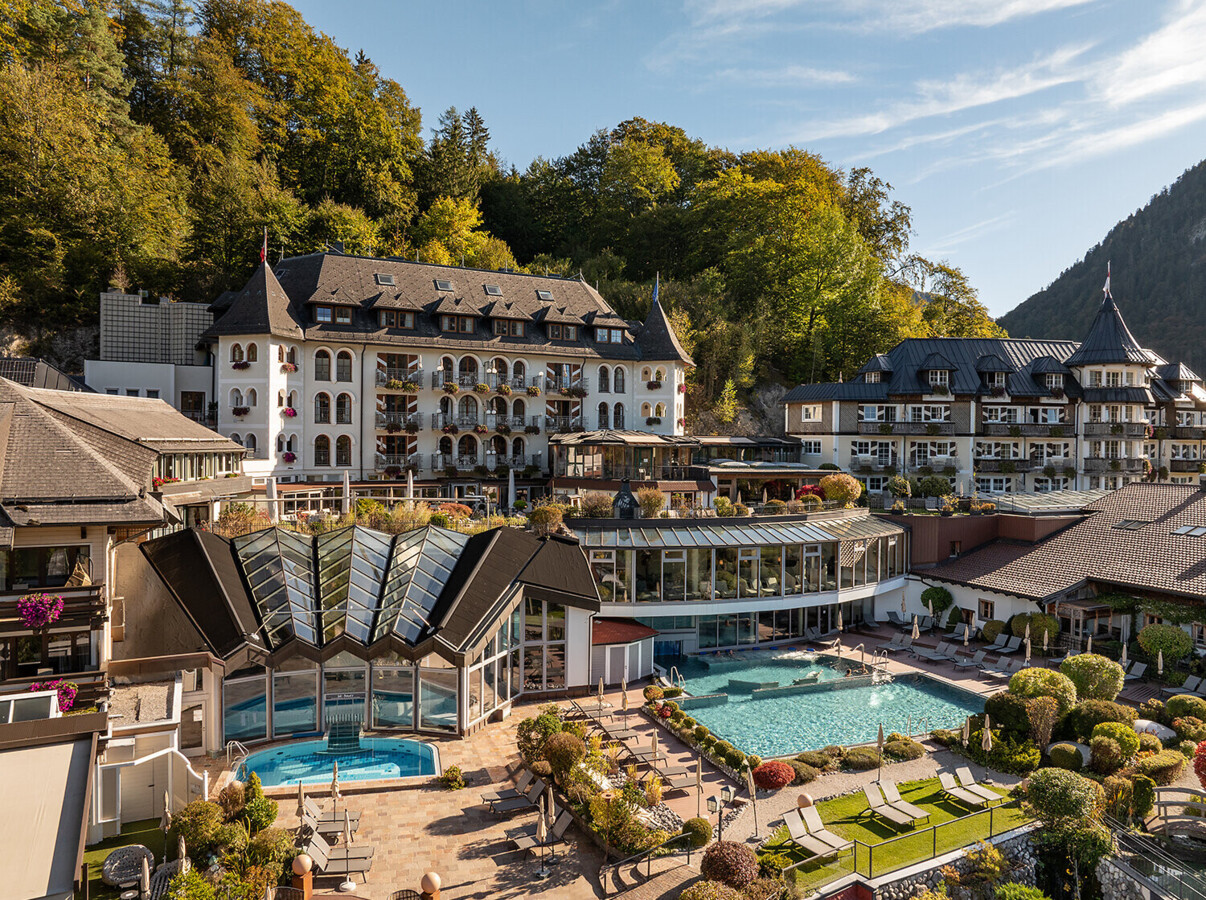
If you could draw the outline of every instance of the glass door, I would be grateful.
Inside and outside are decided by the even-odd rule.
[[[365,722],[365,703],[367,683],[367,667],[363,664],[355,668],[325,668],[323,675],[324,701],[324,723],[351,721],[359,717],[360,722]]]

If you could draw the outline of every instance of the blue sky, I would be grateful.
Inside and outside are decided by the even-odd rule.
[[[709,143],[735,150],[801,146],[842,167],[870,165],[914,211],[913,249],[964,268],[994,315],[1002,314],[1046,284],[1206,153],[1206,0],[653,0],[393,3],[382,0],[294,0],[308,21],[351,51],[363,48],[423,109],[425,134],[448,105],[481,110],[499,156],[523,169],[537,154],[552,158],[571,152],[593,132],[634,116],[673,123]]]

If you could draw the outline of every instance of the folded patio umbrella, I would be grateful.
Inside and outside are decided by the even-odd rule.
[[[966,748],[970,739],[970,717],[966,717],[963,725],[962,734],[962,745]]]
[[[1158,650],[1157,665],[1157,674],[1162,676],[1163,670],[1163,658],[1162,649]]]
[[[1085,653],[1092,653],[1092,634],[1090,634],[1087,639],[1086,644]]]
[[[920,635],[919,628],[918,618],[916,614],[913,617],[912,639],[914,640],[918,639]]]
[[[140,886],[140,897],[143,900],[150,897],[150,871],[149,862],[146,856],[143,856],[141,861]]]
[[[1031,657],[1031,643],[1029,639],[1025,640],[1025,660],[1026,664],[1029,664]]]
[[[1124,641],[1121,650],[1120,662],[1124,669],[1128,661],[1127,645]]]
[[[178,838],[177,853],[177,858],[179,862],[179,872],[182,874],[187,872],[190,866],[187,854],[186,844],[183,835]]]
[[[304,785],[300,779],[298,783],[297,804],[297,814],[300,820],[305,811],[304,802]]]
[[[986,714],[985,716],[982,741],[982,748],[985,753],[990,753],[993,748],[993,743],[989,716]]]
[[[1025,627],[1024,639],[1030,639],[1031,629],[1030,623],[1031,622],[1027,621]],[[1046,633],[1046,630],[1043,631]]]

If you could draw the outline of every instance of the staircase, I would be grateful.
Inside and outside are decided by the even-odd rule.
[[[633,900],[671,900],[678,897],[685,888],[701,879],[700,872],[672,856],[649,861],[645,860],[613,868],[608,871],[603,887],[605,896]]]
[[[335,722],[330,722],[327,737],[327,752],[338,755],[353,754],[360,751],[360,732],[361,724],[358,718],[354,720]]]

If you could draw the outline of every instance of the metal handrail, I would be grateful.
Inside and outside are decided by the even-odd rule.
[[[1206,884],[1198,885],[1186,881],[1184,876],[1189,874],[1186,865],[1161,847],[1161,841],[1129,828],[1109,815],[1102,817],[1112,833],[1117,849],[1128,851],[1131,857],[1116,852],[1116,858],[1124,863],[1140,877],[1154,885],[1160,894],[1170,894],[1178,900],[1206,900]],[[1134,862],[1140,862],[1142,868],[1137,868]],[[1150,864],[1151,872],[1143,871]],[[1171,879],[1171,884],[1165,883],[1166,879]]]
[[[651,871],[652,853],[684,838],[689,838],[693,836],[684,832],[671,837],[659,844],[619,861],[612,863],[606,863],[599,869],[599,880],[603,887],[605,897],[609,895],[609,890],[605,875],[609,872],[631,863],[639,863],[644,858],[647,862],[647,879],[651,877]],[[692,849],[689,839],[687,845],[687,863],[689,866]]]
[[[240,741],[231,739],[226,745],[226,754],[228,767],[230,766],[231,760],[232,750],[236,750],[240,754],[245,757],[249,755],[249,750]]]

